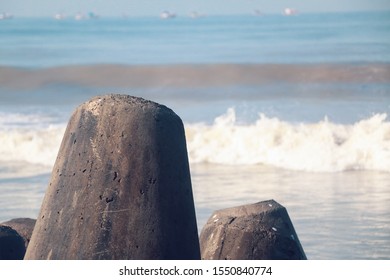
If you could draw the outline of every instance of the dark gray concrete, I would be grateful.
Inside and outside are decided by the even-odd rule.
[[[73,113],[65,133],[32,237],[24,259],[200,259],[200,253],[184,129],[181,119],[169,108],[146,100],[125,95],[109,95],[95,98],[83,104]]]
[[[200,242],[202,259],[213,260],[221,260],[225,259],[234,260],[251,260],[266,259],[275,260],[280,259],[284,260],[289,259],[307,259],[300,242],[285,208],[273,200],[269,200],[254,204],[221,210],[214,212],[202,230],[200,238]]]
[[[0,260],[22,260],[24,256],[26,250],[23,238],[13,229],[10,226],[0,225]]]
[[[34,228],[36,220],[35,219],[27,218],[16,218],[2,223],[2,225],[8,226],[15,230],[24,240],[25,246],[26,249],[28,245],[31,238],[32,232]]]

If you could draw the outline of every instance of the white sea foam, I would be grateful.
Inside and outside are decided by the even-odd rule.
[[[214,124],[210,125],[200,124],[186,125],[187,146],[191,163],[206,162],[224,164],[262,164],[275,166],[288,169],[321,172],[333,172],[351,170],[377,170],[390,172],[390,125],[386,114],[378,114],[350,125],[335,124],[325,119],[317,123],[309,124],[295,124],[283,121],[276,118],[269,118],[261,114],[255,123],[247,125],[239,125],[236,121],[236,115],[234,109],[229,109],[226,114],[215,119]]]
[[[198,123],[185,125],[189,158],[191,163],[213,163],[233,165],[237,164],[244,165],[264,164],[288,169],[321,172],[333,172],[351,170],[376,170],[390,172],[390,124],[386,114],[377,114],[353,124],[346,125],[333,123],[326,119],[316,123],[292,123],[260,114],[258,120],[250,124],[239,124],[236,120],[236,114],[234,109],[229,109],[226,114],[216,118],[211,125]],[[50,169],[54,163],[65,129],[65,124],[56,125],[34,121],[29,125],[8,126],[4,120],[0,128],[0,160],[1,164],[8,162],[23,162],[43,165]],[[19,124],[24,121],[20,117]]]
[[[65,128],[65,125],[49,125],[49,126],[42,128],[20,127],[22,128],[0,129],[0,154],[1,162],[24,162],[43,165],[49,168],[53,165],[62,139]]]

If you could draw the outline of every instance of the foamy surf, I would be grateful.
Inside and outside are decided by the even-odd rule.
[[[225,114],[216,118],[212,124],[196,123],[185,124],[188,154],[190,163],[210,163],[230,165],[251,165],[264,164],[287,169],[314,172],[336,172],[352,170],[373,170],[390,172],[390,124],[386,114],[376,114],[371,117],[352,124],[339,124],[333,123],[327,119],[316,123],[293,123],[259,114],[257,121],[249,124],[239,124],[236,119],[236,113],[234,109],[229,109]],[[11,165],[16,162],[24,162],[28,164],[38,164],[44,166],[49,172],[53,165],[67,124],[53,124],[42,122],[45,116],[39,122],[39,117],[35,116],[29,125],[26,119],[32,116],[19,116],[16,126],[14,121],[10,126],[9,118],[3,116],[0,128],[0,165]]]
[[[65,125],[48,125],[47,127],[35,128],[28,127],[5,129],[0,129],[0,155],[2,164],[8,163],[11,164],[17,162],[22,162],[41,165],[45,167],[49,170],[54,163],[65,129]]]
[[[350,125],[335,124],[326,119],[317,123],[307,124],[294,124],[260,114],[258,119],[254,124],[240,125],[236,123],[236,115],[234,109],[229,109],[226,114],[215,119],[213,125],[199,124],[190,124],[186,126],[187,144],[190,162],[195,163],[205,162],[223,164],[244,164],[248,165],[259,164],[270,165],[287,169],[318,172],[334,172],[352,170],[376,170],[390,172],[390,122],[386,121],[387,114],[376,114],[369,118]]]
[[[53,165],[65,130],[66,124],[60,121],[59,117],[49,113],[10,113],[0,112],[0,168],[4,167],[5,169],[18,166],[18,169],[29,168],[26,164],[39,166],[39,170],[46,172],[50,171]]]

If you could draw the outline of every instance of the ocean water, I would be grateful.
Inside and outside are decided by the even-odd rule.
[[[1,21],[0,34],[2,38],[0,57],[0,64],[21,67],[49,67],[61,65],[108,63],[135,64],[232,63],[324,63],[389,62],[389,31],[390,17],[388,12],[378,13],[326,14],[304,14],[292,17],[285,17],[278,15],[258,16],[217,16],[194,19],[183,17],[179,17],[173,20],[161,20],[157,17],[135,18],[104,18],[97,20],[86,20],[76,21],[70,18],[65,20],[56,21],[52,19],[20,19]]]
[[[182,119],[185,126],[198,224],[200,230],[214,210],[271,199],[275,199],[287,208],[308,259],[390,259],[390,13],[351,13],[346,14],[303,14],[296,16],[219,16],[194,19],[180,17],[170,20],[155,18],[114,18],[77,21],[70,19],[58,21],[49,18],[4,20],[0,22],[0,161],[0,221],[21,217],[37,217],[42,200],[67,122],[73,110],[81,103],[96,95],[112,92],[125,93],[151,99],[172,108]],[[209,79],[223,81],[215,84],[208,81],[176,85],[185,75],[184,71],[168,78],[175,81],[157,85],[147,79],[142,86],[124,86],[126,79],[101,85],[100,80],[110,80],[109,72],[113,64],[129,68],[146,67],[144,76],[149,77],[151,69],[159,67],[168,73],[178,65],[191,65],[200,73],[209,65],[233,66],[238,81],[233,84],[222,70],[211,72]],[[238,66],[263,65],[265,70],[273,74],[260,83],[246,80],[245,75],[258,73],[253,70],[246,72]],[[96,74],[88,80],[79,65],[92,65],[88,71],[106,70],[106,75]],[[345,75],[336,74],[329,65],[340,69],[355,67]],[[307,65],[314,67],[313,76],[299,75]],[[52,80],[41,80],[48,75]]]

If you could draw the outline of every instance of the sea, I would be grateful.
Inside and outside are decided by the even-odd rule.
[[[390,12],[358,12],[285,15],[242,15],[189,17],[183,16],[164,20],[157,17],[104,17],[79,20],[69,17],[62,20],[51,18],[15,18],[0,21],[0,222],[21,217],[37,218],[67,122],[76,107],[94,96],[109,93],[123,93],[150,99],[170,107],[182,118],[185,128],[193,191],[199,232],[212,214],[216,210],[272,199],[286,207],[308,259],[390,259]],[[158,84],[148,80],[149,70],[160,69],[161,75],[183,65],[201,75],[204,69],[217,69],[196,83],[179,83],[182,74],[191,80],[191,75],[179,72],[169,78],[174,81]],[[145,69],[146,82],[135,86],[122,77],[123,83],[117,84],[109,74],[112,67]],[[85,71],[93,71],[95,82],[84,79]],[[258,67],[263,71],[255,78]],[[52,74],[55,80],[44,79]],[[225,67],[236,71],[226,73]],[[270,73],[265,79],[261,73]]]

